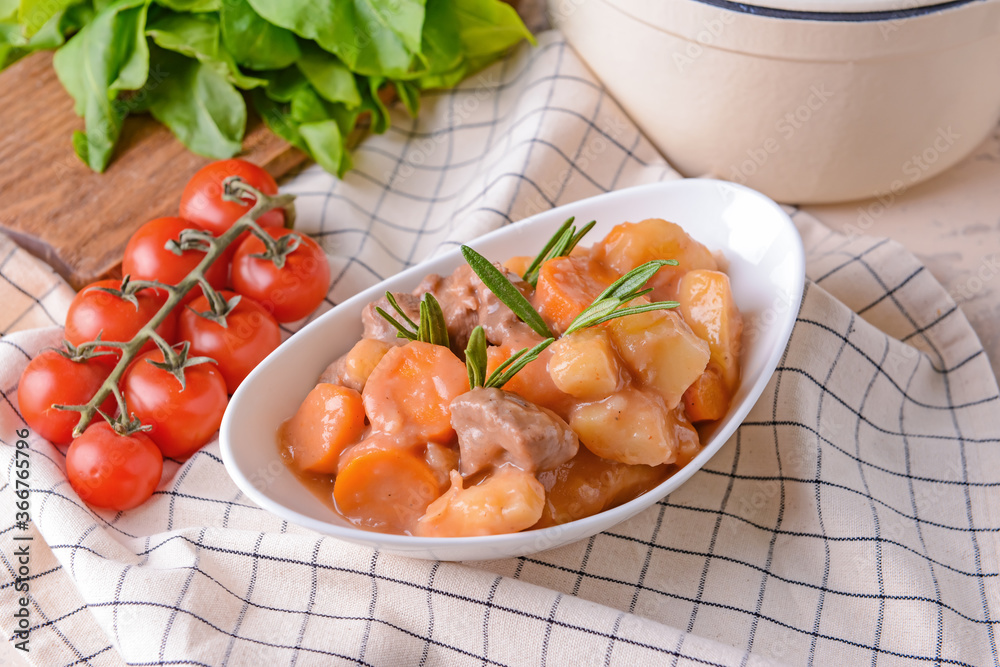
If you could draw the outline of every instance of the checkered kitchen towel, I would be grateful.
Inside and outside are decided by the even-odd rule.
[[[157,495],[141,508],[125,513],[93,512],[81,503],[64,478],[64,453],[36,438],[31,439],[30,659],[40,665],[119,664],[247,665],[406,664],[504,665],[665,664],[745,665],[763,663],[996,665],[1000,612],[1000,424],[997,386],[979,341],[947,293],[913,257],[892,241],[840,235],[795,211],[808,253],[808,285],[791,343],[765,393],[732,440],[690,481],[645,513],[589,540],[529,557],[467,565],[401,559],[297,529],[253,505],[228,480],[215,442],[183,464],[169,463]],[[550,207],[625,186],[677,177],[557,34],[546,34],[536,49],[525,47],[454,91],[427,95],[416,121],[397,113],[389,133],[366,140],[356,153],[357,168],[340,183],[314,167],[286,186],[299,196],[300,224],[324,243],[334,268],[331,304],[445,247]],[[59,325],[69,293],[5,242],[0,296],[6,336],[0,340],[0,438],[6,484],[0,492],[0,626],[11,638],[16,610],[12,472],[18,377],[30,356],[60,338]]]

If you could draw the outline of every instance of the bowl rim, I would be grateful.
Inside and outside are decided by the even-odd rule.
[[[465,242],[474,248],[489,242],[493,237],[509,233],[510,228],[531,226],[541,216],[573,215],[573,209],[591,200],[640,196],[644,193],[696,187],[715,188],[720,197],[727,189],[749,194],[775,213],[775,218],[794,247],[790,269],[797,278],[789,287],[788,317],[783,320],[777,334],[777,341],[763,367],[772,369],[771,373],[762,373],[748,390],[745,399],[729,417],[727,424],[712,436],[712,446],[705,447],[686,465],[652,489],[625,503],[590,516],[546,528],[496,535],[453,537],[428,537],[371,531],[352,526],[343,526],[320,520],[291,509],[272,499],[262,491],[245,475],[235,459],[231,435],[234,410],[227,408],[220,429],[220,448],[225,469],[244,494],[259,506],[288,521],[322,534],[357,543],[378,543],[378,549],[399,553],[468,547],[495,547],[523,541],[526,534],[531,535],[536,544],[559,544],[559,534],[575,529],[579,532],[590,531],[589,523],[602,524],[610,517],[615,517],[610,525],[616,525],[648,505],[651,497],[657,502],[685,482],[725,445],[759,399],[785,351],[797,318],[805,286],[805,253],[801,237],[791,218],[780,205],[756,190],[733,182],[704,178],[687,178],[640,185],[604,193],[543,211]],[[420,274],[428,262],[462,258],[457,243],[453,249],[430,258],[391,276],[387,280]],[[339,309],[368,298],[367,293],[386,281],[381,281],[345,300],[308,324],[306,328],[321,326],[321,322]],[[229,405],[236,404],[241,394],[248,392],[263,361],[245,380],[231,399]],[[272,354],[294,341],[294,334]]]

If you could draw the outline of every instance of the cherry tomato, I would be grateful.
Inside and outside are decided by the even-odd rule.
[[[170,372],[151,365],[146,361],[163,362],[163,352],[157,349],[139,356],[126,375],[123,384],[123,393],[128,410],[143,423],[152,427],[147,433],[165,457],[184,458],[193,453],[210,440],[219,427],[228,401],[225,379],[214,363],[201,363],[184,368],[185,386]]]
[[[70,305],[66,317],[65,336],[68,341],[75,345],[96,339],[99,333],[104,341],[129,341],[159,310],[167,300],[167,295],[163,290],[143,289],[134,294],[137,303],[133,304],[119,296],[96,288],[108,288],[116,291],[122,286],[119,280],[101,280],[87,286],[76,295]],[[173,342],[176,329],[176,313],[172,311],[156,329],[157,333],[169,342]],[[143,350],[151,349],[156,345],[151,341],[143,346]],[[120,359],[121,350],[114,350]]]
[[[277,321],[259,303],[244,295],[233,310],[225,317],[227,326],[223,328],[220,324],[199,314],[210,310],[208,298],[202,296],[192,302],[180,315],[178,334],[180,338],[191,342],[190,355],[211,357],[215,360],[226,381],[228,393],[232,394],[247,375],[272,351],[281,343],[281,334]],[[235,292],[225,291],[221,293],[227,301],[236,296]]]
[[[230,176],[238,176],[248,184],[267,195],[277,195],[278,187],[274,179],[262,168],[244,160],[234,158],[210,163],[195,173],[183,191],[179,208],[181,217],[191,221],[218,236],[225,232],[232,224],[252,207],[253,201],[236,202],[223,199],[223,181]],[[256,220],[261,227],[282,227],[284,223],[284,210],[273,209]]]
[[[156,280],[164,283],[176,285],[190,273],[204,257],[204,252],[192,249],[177,255],[165,247],[168,241],[177,239],[185,229],[197,229],[196,224],[177,217],[162,217],[147,222],[132,235],[125,249],[122,264],[122,274],[131,276],[132,280]],[[213,288],[222,289],[226,285],[229,269],[227,258],[223,256],[217,259],[206,272],[206,279]],[[203,294],[201,288],[197,286],[186,295],[185,303]]]
[[[85,405],[96,393],[113,368],[100,356],[76,362],[54,350],[45,350],[31,360],[21,375],[17,393],[20,412],[30,428],[39,435],[56,444],[69,443],[72,439],[72,432],[79,421],[80,413],[52,408],[52,404],[71,405]],[[111,394],[100,406],[100,410],[110,417],[114,415],[117,403]]]
[[[139,432],[125,436],[119,434],[104,420],[93,422],[68,448],[66,460],[67,476],[72,487],[85,503],[94,507],[121,511],[134,508],[147,500],[153,493],[160,480],[163,462],[162,455],[153,442],[145,433]]]
[[[329,264],[326,255],[317,243],[306,235],[285,229],[271,229],[264,230],[275,240],[295,232],[300,238],[299,246],[286,257],[284,266],[280,269],[270,260],[251,256],[265,251],[264,242],[252,235],[241,243],[234,256],[231,280],[237,292],[255,299],[271,312],[276,320],[283,323],[299,320],[313,312],[326,297],[331,279]]]

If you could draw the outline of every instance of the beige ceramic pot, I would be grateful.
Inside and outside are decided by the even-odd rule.
[[[927,7],[921,0],[760,0],[754,5],[716,0],[549,0],[550,18],[645,133],[680,171],[689,176],[709,175],[746,184],[778,200],[791,203],[834,202],[900,192],[960,161],[994,128],[1000,115],[1000,0],[959,0]]]

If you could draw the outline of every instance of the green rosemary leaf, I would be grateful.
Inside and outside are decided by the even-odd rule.
[[[528,350],[528,348],[524,348],[512,354],[508,359],[503,362],[495,369],[491,375],[492,376],[498,375],[502,373],[513,364],[517,362]]]
[[[577,316],[564,333],[568,334],[580,329],[590,326],[589,322],[604,316],[620,308],[623,304],[617,299],[608,299],[601,301],[595,301]]]
[[[677,260],[653,260],[635,268],[614,282],[595,299],[595,303],[610,298],[622,298],[633,293],[644,285],[661,267],[669,265],[676,266]]]
[[[623,303],[627,303],[627,302],[638,298],[646,295],[652,292],[654,288],[647,288],[640,291],[633,293],[627,300],[623,300]]]
[[[657,271],[664,266],[677,264],[676,260],[653,260],[637,267],[617,280],[605,290],[582,312],[574,319],[564,333],[565,335],[627,315],[650,311],[677,307],[677,303],[672,301],[656,302],[627,308],[628,303],[651,292],[653,288],[642,288]]]
[[[449,337],[443,312],[439,303],[430,292],[424,294],[420,304],[420,324],[418,328],[417,339],[429,343],[449,347]]]
[[[404,310],[399,306],[397,301],[392,293],[386,290],[385,295],[387,300],[396,312],[402,317],[405,322],[411,326],[413,330],[418,330],[418,325],[410,319]]]
[[[472,269],[497,298],[510,308],[515,314],[538,334],[547,338],[553,336],[544,321],[530,303],[502,272],[497,269],[491,262],[470,247],[463,245],[461,249],[464,257]]]
[[[617,318],[640,313],[661,310],[677,308],[680,303],[673,301],[662,301],[617,309],[590,322],[586,326],[594,326]]]
[[[521,370],[529,363],[533,361],[550,345],[554,342],[554,338],[550,337],[530,349],[523,349],[511,357],[507,362],[492,373],[483,385],[487,387],[501,388]]]
[[[564,254],[569,255],[582,239],[596,224],[596,220],[592,220],[577,233],[574,235],[566,249]]]
[[[375,310],[381,316],[392,326],[397,329],[397,337],[404,338],[412,341],[417,339],[417,335],[413,332],[407,329],[384,310],[380,307],[376,307]]]
[[[471,333],[465,352],[470,389],[484,386],[487,373],[487,346],[484,331],[481,326],[477,326]]]
[[[551,249],[543,262],[553,258],[562,256],[568,254],[568,248],[575,235],[576,228],[572,226],[565,230]]]
[[[549,252],[562,236],[569,229],[576,217],[569,217],[560,227],[546,243],[536,257],[529,265],[524,274],[523,278],[533,286],[537,280],[537,272],[541,265],[548,257]]]

